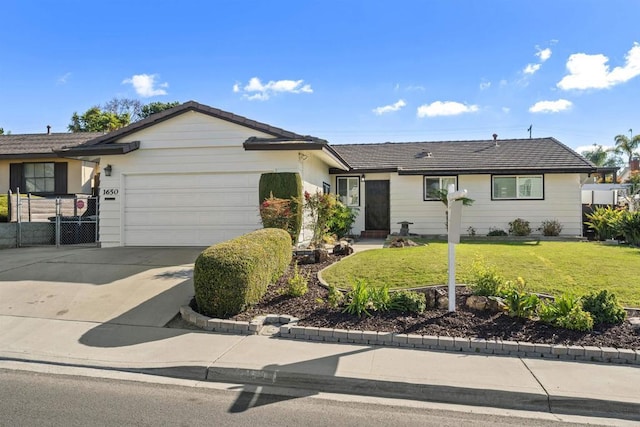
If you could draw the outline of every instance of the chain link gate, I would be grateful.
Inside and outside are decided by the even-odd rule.
[[[15,196],[15,202],[11,202],[10,220],[17,222],[17,247],[54,245],[58,247],[66,245],[98,246],[99,238],[99,198],[95,196],[81,195],[70,197],[42,198],[28,196],[22,198],[18,192]]]

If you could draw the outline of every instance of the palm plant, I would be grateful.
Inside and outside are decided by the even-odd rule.
[[[434,196],[444,204],[448,208],[448,189],[440,189],[434,191]],[[463,197],[459,199],[464,206],[468,206],[472,205],[475,200],[467,197]],[[448,231],[448,214],[445,210],[445,227]]]
[[[628,156],[628,164],[630,164],[634,156],[638,156],[639,154],[637,150],[640,146],[640,134],[632,137],[628,137],[625,135],[621,134],[614,137],[615,147],[613,151],[618,154],[624,155]]]

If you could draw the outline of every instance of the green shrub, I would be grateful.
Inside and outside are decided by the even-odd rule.
[[[334,234],[339,238],[341,238],[347,235],[351,229],[356,217],[356,211],[337,200],[328,219],[327,224],[329,233]]]
[[[357,279],[355,284],[351,290],[346,294],[347,304],[343,312],[344,312],[361,317],[363,313],[368,316],[370,315],[368,308],[371,308],[369,288],[366,281],[362,279]]]
[[[630,212],[625,210],[620,216],[618,224],[617,229],[624,237],[626,242],[631,245],[640,246],[640,211]]]
[[[559,236],[563,228],[562,224],[556,220],[543,220],[538,230],[545,236]]]
[[[291,236],[292,242],[297,242],[301,230],[303,210],[302,207],[302,191],[303,187],[300,175],[296,173],[280,172],[282,173],[265,173],[261,175],[259,183],[259,204],[261,205],[267,199],[272,196],[281,199],[286,199],[290,201],[291,218],[289,222],[288,230]]]
[[[275,282],[284,272],[290,263],[292,255],[290,234],[280,229],[263,229],[252,232],[231,240],[214,245],[204,250],[196,260],[194,268],[194,283],[195,297],[200,313],[215,317],[228,317],[239,313],[260,300],[266,292],[268,285]]]
[[[593,330],[594,322],[590,313],[583,310],[583,308],[578,304],[573,307],[566,315],[560,317],[556,320],[555,325],[567,329],[585,332]]]
[[[469,281],[469,287],[473,293],[473,294],[481,296],[491,296],[498,295],[499,288],[504,284],[504,279],[498,274],[497,269],[493,266],[489,266],[479,261],[475,261],[472,266],[472,277]]]
[[[591,314],[592,317],[595,324],[621,324],[625,319],[627,314],[623,307],[619,303],[615,294],[606,290],[603,290],[599,292],[593,292],[583,297],[582,302],[583,309]]]
[[[489,231],[487,234],[487,236],[491,237],[502,236],[508,236],[508,233],[505,231],[499,228],[490,227]]]
[[[419,293],[414,291],[408,291],[398,291],[391,294],[391,299],[389,307],[391,310],[408,313],[420,314],[424,312],[426,308],[426,297],[423,293]]]
[[[335,308],[342,304],[344,300],[344,294],[334,285],[330,284],[328,287],[328,302],[329,306]]]
[[[569,293],[565,293],[550,302],[541,302],[538,312],[541,320],[547,323],[554,325],[556,324],[558,319],[566,316],[576,307],[581,307],[581,299]]]
[[[527,236],[531,234],[531,230],[529,221],[527,221],[521,218],[517,218],[509,223],[509,234],[517,236]]]
[[[389,311],[390,308],[391,298],[389,291],[389,286],[390,285],[386,284],[380,287],[371,287],[369,290],[369,298],[372,306],[375,311],[384,312]]]
[[[594,230],[597,240],[606,240],[615,238],[618,234],[619,223],[623,211],[617,209],[613,209],[610,205],[605,207],[596,207],[592,213],[586,215],[587,220],[585,223],[588,227]]]
[[[292,297],[300,297],[304,295],[308,292],[308,277],[300,273],[297,262],[296,264],[295,262],[293,275],[288,280],[285,294]]]
[[[0,222],[8,222],[8,197],[5,193],[4,195],[0,194]]]

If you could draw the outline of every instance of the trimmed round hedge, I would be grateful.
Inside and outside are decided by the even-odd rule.
[[[194,270],[194,281],[195,297],[199,312],[205,315],[224,318],[240,313],[248,307],[257,303],[265,294],[269,285],[273,283],[283,275],[292,259],[291,237],[285,230],[269,228],[255,231],[231,240],[214,245],[204,250],[196,260]]]

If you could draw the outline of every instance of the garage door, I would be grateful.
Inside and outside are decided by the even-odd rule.
[[[221,174],[169,174],[129,175],[125,177],[124,214],[124,245],[129,246],[206,246],[235,237],[261,227],[258,208],[258,190],[259,174],[225,173]]]

